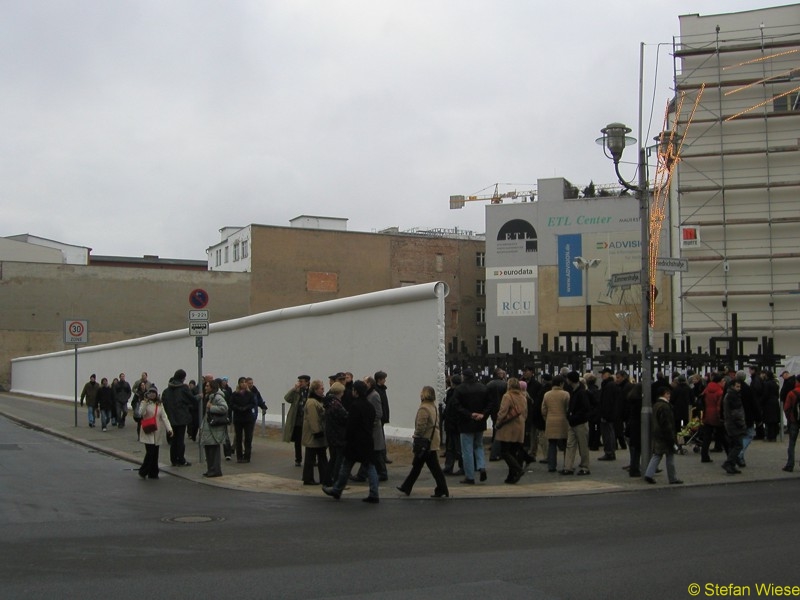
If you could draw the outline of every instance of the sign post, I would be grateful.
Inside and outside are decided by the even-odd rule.
[[[189,334],[194,337],[198,355],[198,371],[197,384],[200,389],[200,401],[198,405],[198,422],[201,429],[203,422],[203,395],[204,387],[202,363],[203,355],[203,337],[209,336],[209,311],[205,309],[209,301],[209,295],[206,290],[198,288],[191,291],[189,297],[190,310],[188,314]],[[198,443],[199,461],[203,460],[203,449],[201,441],[200,431],[198,431],[197,439]]]
[[[78,427],[78,345],[88,343],[89,339],[88,334],[88,320],[65,319],[64,338],[65,344],[74,344],[74,426]]]

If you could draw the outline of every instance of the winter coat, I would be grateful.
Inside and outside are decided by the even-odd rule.
[[[101,386],[97,391],[96,399],[98,408],[101,410],[104,410],[108,411],[112,410],[114,402],[114,395],[113,390],[109,387],[105,387]]]
[[[139,442],[147,444],[163,445],[167,440],[167,433],[171,435],[173,430],[169,418],[168,414],[161,402],[154,402],[146,398],[140,404],[139,411],[142,421],[156,415],[157,428],[155,432],[146,433],[142,429],[139,434]]]
[[[626,431],[631,445],[637,448],[641,448],[641,416],[643,397],[641,382],[632,386],[626,398],[626,412],[627,416],[626,427]]]
[[[688,383],[680,382],[673,388],[670,399],[670,403],[676,418],[686,424],[689,419],[689,411],[693,398],[693,392]]]
[[[703,415],[703,424],[709,426],[718,427],[722,425],[721,417],[722,399],[724,393],[721,385],[717,382],[711,381],[706,386],[702,394],[704,410]]]
[[[600,416],[603,421],[610,422],[614,422],[617,418],[620,408],[621,401],[619,397],[620,389],[611,376],[601,382],[600,393]]]
[[[173,427],[190,425],[192,421],[191,411],[197,406],[194,397],[186,384],[179,380],[172,378],[169,382],[168,387],[163,391],[161,400]]]
[[[415,419],[415,428],[413,438],[430,439],[433,435],[430,449],[437,450],[440,446],[441,442],[440,433],[441,424],[438,420],[438,412],[434,400],[423,400],[418,409]]]
[[[487,427],[486,423],[491,409],[486,387],[472,376],[459,385],[455,390],[453,398],[458,417],[458,429],[460,433],[473,433],[485,431]],[[483,414],[483,419],[477,421],[471,417],[474,412]]]
[[[372,406],[375,412],[375,421],[373,425],[373,443],[375,452],[385,450],[386,446],[382,423],[382,408],[381,397],[373,387],[367,395],[367,400]]]
[[[745,411],[740,393],[731,387],[725,395],[723,402],[724,423],[726,432],[730,437],[740,437],[746,435],[747,431],[747,424]]]
[[[567,419],[567,415],[570,396],[568,392],[557,386],[555,386],[544,395],[542,407],[542,414],[545,420],[545,439],[566,439],[569,427]]]
[[[304,407],[308,393],[307,388],[299,391],[293,387],[285,394],[284,399],[290,406],[285,422],[283,432],[283,442],[291,442],[295,426],[302,426],[302,422]]]
[[[320,398],[312,392],[306,401],[304,413],[301,442],[304,447],[315,448],[323,448],[327,447],[327,441],[325,436],[324,421],[324,408]]]
[[[501,428],[495,432],[495,440],[499,441],[524,443],[525,433],[525,422],[527,417],[528,407],[528,395],[520,390],[510,390],[503,395],[500,403],[497,418],[497,422]],[[509,418],[514,412],[518,413],[516,417]]]
[[[346,428],[346,444],[344,453],[346,458],[355,462],[370,463],[374,461],[373,425],[376,418],[375,410],[372,405],[366,398],[353,397],[348,414]]]
[[[97,407],[97,393],[100,387],[100,383],[88,381],[85,385],[82,391],[80,398],[82,404],[85,398],[87,407]]]
[[[793,389],[788,391],[783,405],[784,414],[786,415],[787,421],[789,423],[795,424],[797,422],[794,413],[795,403],[800,401],[800,384],[797,384]]]
[[[780,422],[781,406],[779,402],[779,390],[777,382],[773,379],[768,379],[764,382],[762,396],[763,400],[762,409],[762,415],[764,423],[769,424],[776,424]]]
[[[573,388],[571,384],[567,390],[570,396],[568,407],[567,418],[569,426],[574,427],[588,422],[590,408],[588,395],[583,384],[579,383],[577,388]]]
[[[348,414],[341,401],[335,395],[329,394],[323,400],[326,439],[329,447],[334,448],[344,448],[346,444],[346,426]]]
[[[676,442],[676,435],[674,414],[671,406],[669,402],[663,398],[658,398],[653,405],[652,423],[651,425],[653,454],[673,454]]]
[[[225,416],[228,412],[228,406],[223,392],[218,390],[209,396],[209,400],[213,405],[206,410],[206,416],[202,422],[200,434],[200,444],[204,446],[214,446],[223,443],[228,437],[226,425],[210,426],[209,419],[209,415]]]
[[[251,391],[238,389],[232,393],[230,400],[229,406],[233,414],[233,422],[247,424],[256,422],[257,418],[258,405],[254,395]]]
[[[387,386],[375,384],[375,391],[379,394],[381,401],[381,409],[382,413],[381,422],[383,424],[389,423],[389,405],[387,391]]]
[[[113,389],[115,401],[121,404],[126,404],[132,393],[130,384],[126,381],[119,381],[114,385]]]

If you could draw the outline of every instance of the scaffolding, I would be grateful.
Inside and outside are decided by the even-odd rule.
[[[730,336],[733,313],[738,314],[738,330],[776,337],[776,347],[788,354],[800,354],[800,344],[794,339],[800,326],[797,302],[800,278],[798,243],[800,172],[800,11],[797,6],[726,15],[681,17],[681,35],[673,43],[675,93],[695,94],[704,84],[704,93],[684,142],[676,182],[677,198],[673,248],[689,261],[689,271],[680,275],[680,332],[705,341],[719,335]],[[789,24],[773,27],[749,24],[769,12],[774,10],[771,20]]]

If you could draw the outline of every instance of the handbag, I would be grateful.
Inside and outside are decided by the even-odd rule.
[[[157,431],[157,420],[158,406],[156,403],[155,407],[155,411],[152,417],[142,419],[141,424],[141,428],[143,432],[148,434]]]
[[[208,421],[209,425],[213,427],[220,426],[224,426],[230,424],[230,420],[227,414],[213,414],[209,413],[208,417]]]
[[[503,421],[499,422],[494,425],[494,429],[498,430],[502,428],[506,424],[516,419],[522,414],[521,411],[516,408],[516,406],[512,405],[505,417]]]
[[[438,421],[438,416],[435,420],[432,432],[430,438],[419,438],[417,437],[413,438],[413,443],[412,447],[415,460],[425,460],[428,454],[431,450],[432,441],[435,434]]]

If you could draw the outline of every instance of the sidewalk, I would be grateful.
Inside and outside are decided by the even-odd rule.
[[[460,477],[447,477],[451,499],[506,497],[541,497],[664,489],[668,487],[665,472],[657,475],[657,485],[647,484],[642,478],[630,478],[622,468],[628,461],[628,451],[618,451],[616,462],[597,461],[602,452],[592,452],[591,475],[580,477],[548,473],[545,464],[533,464],[517,485],[503,484],[507,471],[504,461],[487,462],[488,481],[472,485],[459,484]],[[207,485],[246,491],[324,497],[319,487],[302,485],[300,468],[294,466],[293,445],[282,442],[280,430],[274,427],[263,427],[259,421],[254,434],[252,460],[249,464],[223,461],[223,478],[207,479],[201,476],[206,469],[197,444],[187,441],[186,457],[192,464],[188,467],[163,466],[164,458],[168,456],[166,447],[161,450],[163,472]],[[0,392],[0,415],[20,424],[91,448],[138,465],[144,456],[144,446],[137,441],[135,422],[129,419],[129,424],[122,430],[114,428],[104,432],[98,427],[88,428],[85,407],[78,407],[78,426],[75,428],[75,409],[72,403],[27,397]],[[701,463],[699,454],[691,452],[675,457],[677,475],[687,486],[728,484],[742,482],[781,480],[800,476],[800,467],[793,474],[781,471],[786,459],[786,435],[783,440],[773,443],[754,440],[746,452],[747,466],[740,475],[728,476],[721,467],[723,454],[712,454],[713,463]],[[401,484],[410,469],[411,457],[410,443],[389,443],[389,456],[394,462],[388,466],[389,481],[381,484],[381,498],[407,499],[394,487]],[[425,467],[409,499],[428,499],[433,492],[434,481]],[[342,498],[366,496],[367,483],[351,483]],[[564,457],[559,455],[559,468]]]

